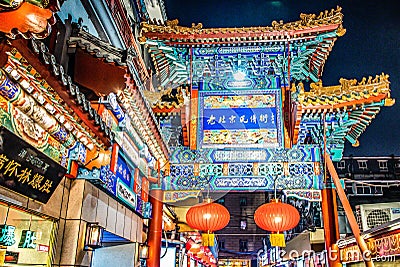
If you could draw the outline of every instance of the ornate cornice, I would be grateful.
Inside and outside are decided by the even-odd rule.
[[[73,83],[71,78],[64,71],[63,67],[57,63],[54,55],[48,52],[48,48],[40,41],[32,39],[29,44],[24,39],[11,41],[4,49],[10,50],[6,54],[8,58],[7,64],[10,77],[23,88],[28,94],[33,96],[47,112],[52,115],[48,117],[53,119],[56,123],[65,127],[67,133],[72,133],[76,139],[85,145],[90,151],[95,147],[99,147],[108,146],[112,137],[111,131],[101,118],[97,111],[92,108],[89,102],[80,91],[78,86]],[[79,117],[74,116],[73,114],[79,114]]]
[[[126,87],[123,91],[119,92],[118,96],[121,101],[121,105],[131,118],[133,126],[142,139],[147,145],[151,153],[161,164],[161,168],[165,167],[167,161],[167,157],[169,153],[167,145],[164,142],[157,124],[153,113],[140,89],[135,86],[134,82],[128,74],[126,77]]]
[[[362,78],[360,82],[355,79],[350,79],[350,80],[342,78],[339,81],[340,85],[324,87],[321,81],[314,83],[310,83],[310,92],[305,92],[302,83],[298,85],[299,94],[298,98],[299,102],[305,109],[313,107],[323,106],[327,107],[332,106],[334,109],[336,105],[346,106],[346,103],[352,106],[355,100],[359,104],[366,103],[370,103],[382,101],[385,101],[385,106],[389,106],[393,105],[395,100],[390,97],[389,79],[389,75],[383,73],[380,75],[376,75],[374,79],[372,76]]]
[[[203,28],[202,23],[194,24],[190,27],[179,26],[177,19],[171,21],[167,21],[165,25],[160,25],[150,24],[146,22],[141,23],[142,36],[139,41],[145,42],[148,39],[171,40],[178,39],[182,41],[184,40],[191,43],[197,43],[199,40],[211,42],[225,41],[231,41],[239,39],[239,41],[252,41],[275,40],[283,38],[300,37],[305,33],[334,30],[338,36],[344,35],[346,31],[342,25],[343,14],[341,12],[341,7],[338,7],[330,11],[326,10],[317,15],[315,14],[301,14],[299,21],[285,23],[282,21],[273,21],[271,26],[261,27],[224,28]]]

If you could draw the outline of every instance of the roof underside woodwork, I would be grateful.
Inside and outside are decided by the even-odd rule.
[[[142,35],[140,39],[147,46],[154,63],[156,71],[162,86],[178,84],[193,80],[191,64],[196,64],[196,61],[216,67],[222,59],[228,66],[235,66],[239,56],[243,62],[241,68],[247,68],[250,75],[256,75],[261,66],[274,68],[274,72],[279,75],[283,71],[297,81],[308,80],[317,81],[322,74],[324,64],[338,36],[342,36],[345,32],[342,23],[341,7],[330,11],[322,12],[318,15],[312,14],[301,14],[299,21],[287,23],[273,21],[272,26],[262,27],[222,28],[203,28],[201,24],[186,27],[178,26],[178,20],[167,21],[166,25],[157,25],[142,23]],[[266,56],[269,62],[267,65],[260,65],[260,58]],[[196,54],[196,50],[201,52],[201,49],[207,49],[207,55]],[[234,47],[242,47],[235,51]]]
[[[328,86],[324,87],[321,82],[310,84],[311,90],[306,93],[302,84],[292,87],[292,93],[298,102],[300,114],[297,118],[299,131],[296,132],[295,140],[300,143],[304,143],[308,135],[311,135],[311,143],[322,143],[324,136],[323,124],[326,123],[325,135],[327,138],[327,147],[332,153],[334,159],[341,159],[345,140],[348,140],[354,147],[359,145],[358,139],[379,112],[382,106],[390,106],[394,104],[395,100],[390,97],[389,75],[383,74],[374,77],[362,78],[360,82],[355,79],[350,80],[341,78],[338,86]]]
[[[390,94],[388,76],[383,74],[374,78],[365,78],[360,81],[341,79],[338,86],[323,87],[320,80],[324,65],[337,38],[344,35],[346,31],[342,24],[343,15],[340,7],[317,14],[300,14],[300,20],[288,23],[274,21],[271,26],[261,27],[226,28],[203,28],[202,23],[188,27],[179,26],[177,20],[168,21],[163,25],[142,23],[141,40],[147,47],[152,58],[161,86],[172,87],[185,83],[194,84],[201,80],[205,85],[206,90],[220,90],[229,89],[227,81],[232,81],[233,74],[239,70],[245,72],[248,79],[253,81],[250,89],[280,88],[289,86],[289,76],[292,85],[302,81],[312,81],[310,90],[306,92],[302,89],[298,92],[292,90],[293,105],[290,110],[292,114],[292,144],[304,144],[307,135],[312,135],[314,142],[321,142],[321,121],[326,119],[331,125],[329,132],[328,145],[337,160],[341,157],[346,139],[356,147],[359,137],[379,111],[381,106],[394,104]]]
[[[92,90],[99,96],[106,95],[110,93],[114,93],[118,95],[120,101],[123,109],[131,118],[134,123],[134,128],[148,145],[151,152],[154,156],[162,162],[166,162],[166,157],[168,150],[163,140],[153,114],[145,99],[141,90],[137,85],[133,77],[135,75],[134,71],[140,76],[140,70],[136,69],[139,63],[131,62],[136,60],[131,54],[134,51],[123,51],[108,44],[81,30],[75,32],[76,35],[70,38],[69,45],[70,49],[75,49],[77,60],[76,59],[77,66],[75,69],[76,78],[88,88]],[[137,66],[131,69],[129,64]],[[93,77],[97,74],[98,78]],[[147,126],[143,125],[147,122]]]

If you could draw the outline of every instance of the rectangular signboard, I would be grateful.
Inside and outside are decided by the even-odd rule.
[[[132,172],[134,172],[134,168],[130,166],[127,163],[122,156],[118,156],[116,172],[116,177],[120,179],[125,183],[129,185],[131,184]]]
[[[0,185],[14,191],[41,202],[46,203],[54,192],[66,172],[66,169],[26,142],[14,134],[4,127],[0,127]]]
[[[116,196],[125,203],[129,206],[136,211],[137,211],[138,199],[137,195],[125,184],[119,179],[118,178],[117,187],[117,192]]]
[[[217,92],[211,91],[205,91],[200,93],[199,131],[198,136],[200,136],[200,147],[244,147],[271,148],[282,147],[282,135],[283,129],[281,124],[282,118],[280,89],[272,90],[251,90],[221,91]]]

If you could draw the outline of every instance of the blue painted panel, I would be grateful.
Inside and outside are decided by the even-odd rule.
[[[229,130],[240,129],[260,129],[264,128],[271,129],[276,129],[276,107],[269,108],[234,108],[230,109],[226,108],[222,109],[204,109],[203,130],[221,130],[225,129]]]
[[[116,195],[116,191],[117,185],[116,187],[117,182],[117,178],[113,172],[111,171],[110,170],[108,165],[106,166],[101,167],[100,172],[100,180],[104,183],[104,187],[110,192],[114,195]]]
[[[216,146],[231,147],[251,147],[255,148],[280,147],[283,145],[283,134],[280,89],[264,90],[245,90],[210,92],[204,91],[200,93],[199,100],[199,125],[198,129],[199,143],[199,147],[203,148]]]
[[[132,176],[134,172],[133,168],[128,165],[124,159],[120,156],[118,158],[116,172],[116,177],[123,181],[126,184],[131,186],[131,184]]]

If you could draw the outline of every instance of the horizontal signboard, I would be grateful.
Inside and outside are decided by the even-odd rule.
[[[44,203],[48,201],[63,177],[66,171],[62,166],[58,164],[14,134],[4,127],[0,127],[0,185],[31,198]]]
[[[275,148],[282,147],[282,127],[281,123],[282,119],[280,90],[264,90],[254,91],[250,90],[242,91],[229,91],[220,92],[201,92],[199,100],[200,104],[199,125],[200,147],[232,147]]]

